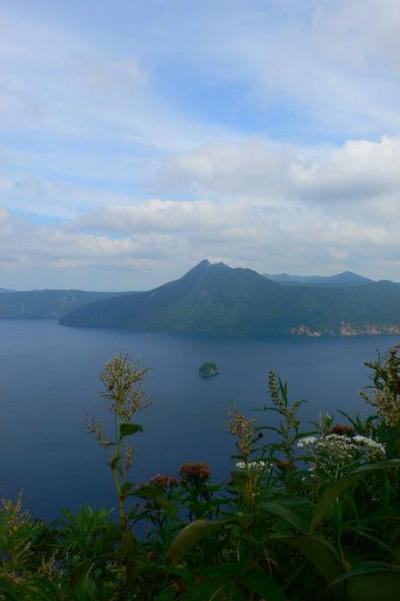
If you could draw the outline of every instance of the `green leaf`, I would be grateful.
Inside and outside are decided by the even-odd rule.
[[[288,540],[288,542],[302,553],[316,568],[327,583],[329,583],[338,578],[341,573],[342,569],[339,559],[330,543],[321,537],[316,537],[312,538],[306,537],[297,537]]]
[[[268,572],[264,570],[253,570],[240,579],[243,584],[252,592],[270,601],[285,601],[286,598],[280,586]]]
[[[129,494],[140,497],[154,502],[167,511],[172,510],[172,505],[167,496],[161,488],[155,484],[145,484]]]
[[[120,438],[122,439],[123,437],[132,435],[138,432],[143,432],[143,428],[140,424],[126,423],[122,423],[120,426]]]
[[[137,543],[133,536],[132,532],[128,530],[127,530],[123,532],[122,537],[122,543],[120,551],[122,556],[122,557],[126,557],[130,554]]]
[[[124,482],[121,487],[121,494],[125,496],[126,495],[131,491],[133,487],[133,483],[131,482]]]
[[[178,563],[186,553],[202,539],[220,528],[223,522],[219,521],[211,521],[204,519],[198,519],[185,526],[176,536],[170,545],[167,553],[172,563]]]
[[[353,570],[347,572],[331,583],[331,588],[340,583],[347,583],[347,592],[348,598],[352,601],[393,601],[399,598],[400,584],[400,568],[387,564],[372,563],[370,562],[359,566]]]
[[[342,494],[356,482],[365,476],[378,471],[386,470],[396,468],[400,468],[400,459],[392,459],[394,460],[384,461],[379,463],[362,466],[348,475],[327,488],[322,495],[315,508],[313,514],[310,527],[310,534],[312,535],[320,523],[331,510],[335,503],[337,498]]]
[[[261,506],[268,512],[279,517],[292,526],[304,534],[306,534],[308,529],[308,524],[292,511],[283,505],[278,502],[267,502]]]

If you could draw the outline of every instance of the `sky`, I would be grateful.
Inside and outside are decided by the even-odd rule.
[[[348,269],[376,279],[400,279],[400,5],[398,0],[83,0],[0,0],[0,288],[80,288],[98,290],[145,290],[178,277],[204,258],[269,273],[281,272],[328,275]]]

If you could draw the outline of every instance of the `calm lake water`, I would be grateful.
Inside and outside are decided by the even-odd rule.
[[[216,338],[159,334],[137,334],[124,331],[75,329],[58,326],[54,321],[22,321],[0,320],[0,496],[14,496],[23,489],[26,504],[34,515],[46,518],[56,518],[62,506],[74,509],[81,504],[90,503],[96,506],[112,506],[114,502],[113,487],[103,451],[85,431],[83,423],[85,414],[109,421],[107,402],[98,395],[102,387],[98,378],[103,364],[117,352],[128,352],[133,359],[140,354],[144,365],[154,368],[147,378],[145,390],[152,399],[152,405],[141,412],[137,420],[144,425],[144,433],[137,435],[136,465],[132,476],[141,482],[157,472],[174,473],[183,461],[209,461],[216,479],[229,473],[234,440],[225,431],[224,423],[231,400],[247,414],[266,403],[266,382],[268,371],[273,368],[289,383],[290,398],[305,398],[308,402],[302,413],[304,421],[317,418],[321,411],[331,413],[337,408],[365,413],[369,411],[356,392],[368,383],[368,372],[362,361],[376,358],[376,349],[383,351],[400,341],[396,336],[313,339],[286,339]],[[215,361],[222,371],[219,376],[205,381],[198,376],[198,368],[204,361]]]

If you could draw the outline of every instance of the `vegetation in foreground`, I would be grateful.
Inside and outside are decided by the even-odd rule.
[[[8,601],[197,601],[307,601],[318,600],[391,601],[399,597],[400,583],[400,360],[398,346],[382,360],[366,364],[372,371],[372,387],[363,396],[375,412],[365,420],[342,414],[342,424],[326,414],[308,432],[302,431],[298,415],[302,401],[289,402],[287,386],[272,371],[269,376],[270,404],[264,408],[266,417],[275,412],[277,418],[260,427],[233,406],[226,425],[236,440],[237,452],[229,482],[212,483],[208,464],[186,462],[175,475],[156,474],[149,483],[136,484],[130,476],[133,466],[132,440],[143,430],[135,420],[137,412],[147,404],[142,387],[147,370],[119,355],[107,364],[101,376],[114,420],[114,433],[106,433],[101,423],[88,419],[87,427],[107,454],[117,495],[118,523],[109,509],[97,511],[85,505],[76,515],[66,511],[57,523],[49,525],[31,518],[20,501],[2,500],[0,516],[0,599]]]

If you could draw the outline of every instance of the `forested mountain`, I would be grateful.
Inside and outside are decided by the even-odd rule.
[[[65,314],[85,304],[109,297],[116,293],[93,292],[74,290],[37,290],[33,291],[10,291],[0,294],[0,318],[54,318],[58,319]]]
[[[346,271],[332,276],[297,276],[284,273],[274,274],[264,274],[265,277],[280,284],[289,285],[302,285],[325,286],[346,286],[361,285],[371,283],[374,281],[350,271]]]
[[[273,335],[290,334],[317,335],[321,334],[396,333],[400,332],[400,285],[389,282],[373,282],[360,286],[298,286],[294,288],[271,281],[253,270],[240,268],[233,269],[222,263],[211,264],[207,261],[203,261],[181,278],[150,291],[131,293],[87,304],[64,316],[59,323],[70,326],[131,328],[136,330],[237,335]]]

